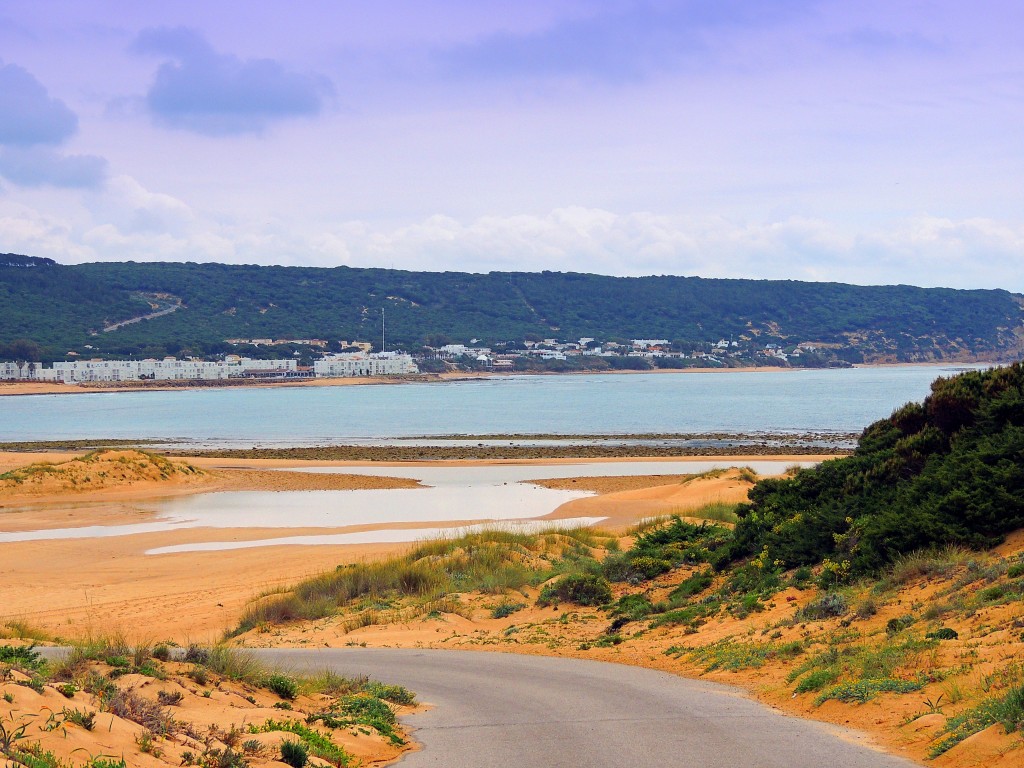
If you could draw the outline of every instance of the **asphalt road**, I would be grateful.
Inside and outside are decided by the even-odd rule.
[[[786,716],[745,698],[727,686],[685,679],[647,669],[589,661],[480,652],[351,648],[332,650],[274,650],[257,652],[269,662],[293,670],[331,667],[346,675],[366,674],[386,682],[403,684],[435,708],[406,718],[423,750],[409,754],[400,764],[405,767],[443,766],[447,768],[621,768],[632,765],[648,768],[908,768],[916,764],[860,746],[836,728]]]

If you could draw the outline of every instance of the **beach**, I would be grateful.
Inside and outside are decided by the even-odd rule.
[[[5,618],[24,621],[60,635],[81,636],[102,627],[129,631],[143,625],[155,637],[178,640],[213,639],[234,623],[249,599],[344,563],[385,556],[409,548],[409,542],[311,546],[287,545],[235,549],[228,554],[218,551],[154,555],[145,553],[156,548],[194,544],[209,540],[212,532],[203,528],[172,528],[166,531],[107,537],[5,542],[0,570]],[[151,504],[178,497],[229,491],[271,492],[353,490],[415,489],[418,482],[388,475],[389,466],[365,462],[308,462],[267,459],[183,458],[204,474],[187,480],[146,480],[98,490],[3,491],[0,495],[0,519],[4,531],[45,531],[70,527],[127,525],[155,519]],[[607,518],[607,527],[620,530],[641,518],[720,500],[741,501],[750,485],[713,477],[690,485],[680,486],[688,474],[633,477],[581,477],[537,482],[547,487],[576,488],[596,494],[559,507],[543,518],[549,520],[584,517]],[[337,528],[218,528],[217,541],[238,542],[293,536],[331,535]],[[59,463],[73,460],[77,454],[0,452],[0,474],[41,461]],[[493,461],[412,463],[421,467],[550,466],[579,464],[569,460],[538,460],[522,462]],[[415,528],[411,523],[346,526],[346,532]],[[430,524],[458,529],[465,521],[438,519]],[[705,456],[670,462],[674,468],[709,460]],[[808,460],[808,456],[775,456],[781,464]],[[750,456],[713,459],[742,466]],[[338,473],[282,471],[288,469],[332,469]],[[372,470],[372,474],[345,474],[344,469]]]

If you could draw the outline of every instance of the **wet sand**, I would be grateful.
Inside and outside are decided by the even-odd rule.
[[[335,534],[339,528],[227,528],[223,529],[187,528],[107,538],[49,540],[0,544],[0,619],[18,619],[65,637],[115,630],[175,641],[212,639],[234,624],[248,601],[262,593],[350,562],[407,550],[409,543],[304,546],[288,545],[240,549],[227,552],[191,552],[160,555],[145,554],[155,548],[207,541],[245,541],[295,535]],[[32,499],[0,498],[0,518],[6,531],[98,524],[109,525],[154,519],[139,506],[144,501],[219,490],[334,490],[360,488],[406,488],[418,485],[414,480],[388,477],[388,465],[365,462],[304,462],[275,459],[210,459],[188,460],[208,474],[208,481],[182,487],[162,487],[157,483],[132,488],[62,494]],[[541,519],[555,520],[581,516],[606,517],[617,528],[643,517],[746,494],[732,474],[704,481],[680,483],[688,476],[638,478],[579,478],[575,486],[606,494],[571,502]],[[272,471],[277,469],[321,466],[375,468],[374,476]],[[56,461],[73,456],[0,453],[0,471],[41,460]],[[579,460],[553,460],[472,462],[471,466],[577,464]],[[347,527],[344,531],[419,528],[425,524],[385,524]],[[463,462],[427,462],[418,466],[468,466]],[[447,520],[430,524],[464,526],[466,521]],[[783,460],[807,460],[807,456],[787,456]],[[748,457],[735,457],[738,465],[746,464]],[[572,487],[571,479],[557,482]]]

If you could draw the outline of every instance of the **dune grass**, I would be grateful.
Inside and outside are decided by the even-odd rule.
[[[379,561],[349,564],[302,582],[286,593],[262,597],[243,614],[238,626],[228,636],[236,636],[257,627],[293,621],[314,620],[334,615],[344,606],[353,610],[345,625],[347,631],[363,626],[413,618],[418,615],[461,611],[455,594],[474,591],[497,595],[538,583],[568,568],[567,563],[589,555],[608,535],[592,529],[578,528],[526,533],[498,529],[421,543],[405,554]]]

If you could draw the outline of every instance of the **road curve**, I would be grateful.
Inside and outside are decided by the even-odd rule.
[[[556,768],[621,768],[625,766],[719,768],[908,768],[916,764],[860,746],[837,728],[782,715],[745,697],[730,687],[636,667],[592,661],[483,652],[347,648],[315,650],[260,650],[259,657],[290,670],[332,668],[347,675],[366,674],[387,682],[405,685],[435,708],[405,720],[422,748],[400,762],[409,768],[440,766],[447,768],[506,768],[510,766]]]

